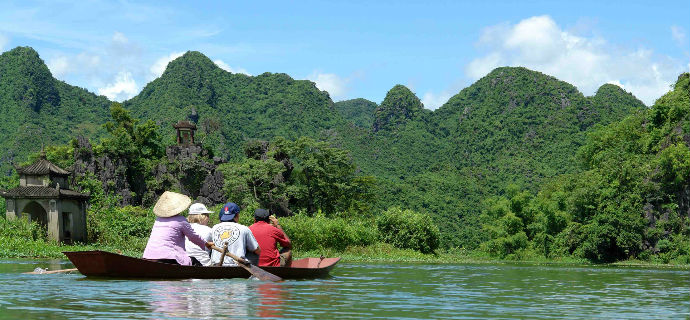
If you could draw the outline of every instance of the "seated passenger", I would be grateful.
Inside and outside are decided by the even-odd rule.
[[[249,228],[238,223],[240,210],[239,206],[231,202],[224,205],[219,212],[219,217],[220,223],[215,225],[212,229],[211,233],[213,242],[222,249],[227,244],[229,252],[241,258],[246,258],[246,252],[253,252],[258,255],[261,251],[259,245],[249,229]],[[221,260],[221,253],[214,250],[211,255],[212,265],[217,265]],[[233,266],[237,265],[234,259],[226,256],[223,260],[223,266]]]
[[[290,265],[292,259],[291,248],[291,242],[279,224],[278,219],[274,216],[269,214],[269,211],[264,209],[256,209],[254,216],[255,223],[249,227],[260,246],[262,248],[258,263],[259,266],[283,266]],[[279,243],[282,248],[279,252],[277,248]]]
[[[153,212],[157,217],[152,229],[148,242],[143,254],[143,258],[157,261],[167,263],[183,265],[192,265],[193,259],[188,256],[185,250],[184,241],[186,237],[199,246],[204,246],[209,248],[213,246],[213,242],[208,242],[201,238],[192,228],[190,224],[180,213],[187,209],[191,203],[191,199],[185,195],[177,193],[166,191],[161,196],[153,208]],[[195,265],[201,265],[197,260]]]
[[[189,207],[187,219],[193,229],[200,237],[206,241],[211,241],[211,229],[208,225],[209,219],[209,214],[210,212],[203,203],[195,203]],[[207,266],[211,265],[210,254],[211,250],[204,247],[203,248],[193,243],[188,239],[185,239],[185,245],[186,251],[189,256],[198,260],[203,266]]]

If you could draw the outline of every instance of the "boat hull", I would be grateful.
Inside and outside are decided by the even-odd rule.
[[[136,278],[165,279],[188,279],[192,278],[203,279],[238,278],[248,278],[251,274],[242,267],[203,267],[168,264],[150,260],[131,257],[109,252],[96,250],[98,251],[83,251],[63,252],[82,274],[89,277]],[[305,258],[293,261],[290,267],[260,267],[266,271],[285,279],[303,279],[325,277],[335,266],[341,258]]]

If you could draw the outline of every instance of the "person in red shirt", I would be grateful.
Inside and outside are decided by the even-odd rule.
[[[279,224],[278,219],[274,216],[270,215],[269,211],[265,209],[256,209],[254,215],[255,223],[249,227],[258,243],[261,250],[258,261],[258,266],[289,266],[292,258],[291,249],[291,242]],[[282,249],[278,252],[277,245],[279,243]]]

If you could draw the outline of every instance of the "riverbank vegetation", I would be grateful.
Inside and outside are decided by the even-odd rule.
[[[44,139],[49,160],[74,172],[71,187],[92,194],[88,214],[89,247],[140,255],[154,219],[149,209],[164,190],[179,191],[210,205],[233,201],[243,208],[242,222],[249,225],[254,208],[263,207],[278,215],[297,248],[308,253],[328,252],[345,256],[387,258],[396,256],[443,261],[460,258],[520,261],[586,261],[597,263],[624,261],[687,264],[690,257],[690,163],[690,105],[687,74],[681,75],[672,90],[650,108],[616,85],[604,84],[594,96],[586,97],[570,84],[525,68],[500,67],[461,91],[436,111],[427,110],[411,90],[401,85],[394,86],[380,105],[361,99],[333,103],[327,92],[319,90],[312,82],[293,79],[287,75],[266,73],[255,77],[225,72],[200,52],[189,52],[170,62],[164,74],[147,85],[137,96],[119,105],[54,79],[34,50],[19,48],[0,54],[0,114],[7,124],[0,127],[1,189],[10,189],[19,183],[12,165],[31,163]],[[24,238],[49,253],[27,251],[16,238],[1,248],[6,255],[51,256],[63,248],[25,231]],[[172,124],[187,118],[198,126],[194,151],[175,145]],[[4,213],[4,201],[0,200],[0,212]]]
[[[334,246],[319,244],[315,241],[295,248],[295,258],[326,256],[327,257],[340,257],[347,262],[404,263],[443,263],[476,264],[517,263],[569,265],[592,265],[591,261],[571,257],[549,258],[534,256],[528,259],[519,260],[509,260],[499,259],[481,251],[458,249],[439,249],[432,253],[423,253],[417,250],[399,248],[389,243],[375,240],[365,245],[353,245],[343,248],[341,244]],[[141,257],[148,235],[133,237],[129,234],[118,239],[115,231],[109,236],[111,241],[101,241],[88,244],[62,244],[46,240],[45,231],[37,223],[21,219],[10,221],[0,217],[0,240],[3,244],[0,248],[0,258],[23,258],[64,259],[63,251],[100,250],[115,252],[135,257]],[[294,227],[299,224],[305,229],[328,229],[321,226],[313,226],[314,220],[325,220],[329,226],[340,223],[339,219],[319,218],[313,220],[298,217],[294,218],[281,219],[281,225]],[[655,267],[690,268],[688,264],[663,263],[637,260],[629,260],[610,264],[615,266],[642,267]],[[249,223],[248,215],[241,214],[241,223]],[[148,211],[146,221],[153,221],[154,216]],[[133,231],[128,228],[121,228],[119,230]],[[372,232],[359,229],[359,232]],[[302,225],[303,221],[309,225]],[[298,239],[292,239],[297,243]]]
[[[543,186],[536,194],[526,190],[510,189],[502,196],[486,199],[483,216],[484,227],[491,239],[482,244],[482,249],[499,258],[520,258],[535,255],[546,257],[571,256],[583,258],[596,262],[610,262],[631,259],[654,262],[686,264],[690,263],[690,160],[690,75],[686,73],[680,76],[672,91],[663,96],[649,109],[635,113],[621,121],[591,132],[586,143],[578,152],[578,163],[582,169],[579,173],[559,176]]]
[[[390,251],[405,250],[418,253],[413,255],[420,257],[431,254],[438,248],[439,236],[438,229],[427,216],[407,210],[403,211],[394,207],[378,219],[368,218],[349,219],[341,217],[328,217],[319,214],[311,216],[302,213],[280,218],[280,224],[291,238],[295,252],[318,252],[327,253],[344,252],[351,250],[364,252],[370,248],[383,247]],[[107,250],[138,256],[144,251],[155,217],[151,209],[132,207],[104,206],[88,212],[89,244],[67,245],[47,240],[45,228],[35,222],[25,218],[10,220],[0,217],[0,240],[3,244],[0,248],[0,257],[62,258],[61,251],[76,250]],[[253,211],[243,210],[240,214],[240,223],[247,225],[253,224]],[[213,213],[210,217],[210,226],[218,222],[218,216]],[[211,209],[218,211],[223,205],[219,205]],[[395,225],[391,225],[390,221],[396,221]]]

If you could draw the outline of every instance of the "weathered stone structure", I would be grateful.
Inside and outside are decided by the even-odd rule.
[[[177,129],[177,144],[166,147],[166,157],[156,161],[146,176],[128,177],[127,172],[129,164],[129,159],[105,154],[96,155],[88,139],[81,137],[77,137],[74,147],[74,157],[73,174],[75,181],[88,177],[92,177],[100,181],[105,194],[118,195],[120,206],[133,205],[153,206],[157,198],[166,190],[175,190],[187,195],[207,205],[213,205],[226,202],[223,189],[224,185],[223,173],[217,170],[218,165],[224,162],[221,158],[213,156],[211,151],[196,141],[194,133],[197,125],[189,121],[180,121],[172,126]]]
[[[40,158],[32,164],[24,167],[15,168],[20,177],[20,186],[0,193],[6,200],[6,219],[14,219],[26,216],[46,227],[48,239],[64,242],[81,241],[86,241],[87,237],[86,228],[86,216],[87,202],[90,196],[70,189],[68,183],[69,172],[53,164],[45,158],[45,153],[42,152]]]
[[[195,143],[194,134],[197,126],[188,121],[180,121],[172,126],[177,130],[177,145],[168,146],[166,149],[167,163],[161,163],[155,168],[153,173],[157,181],[161,181],[165,185],[172,187],[206,205],[212,205],[225,202],[223,190],[224,184],[224,178],[221,172],[217,170],[218,165],[224,162],[221,158],[211,156],[208,150],[202,147],[200,143]]]
[[[189,121],[180,121],[172,126],[177,130],[177,141],[178,145],[194,145],[195,143],[194,135],[197,128],[195,124]]]

